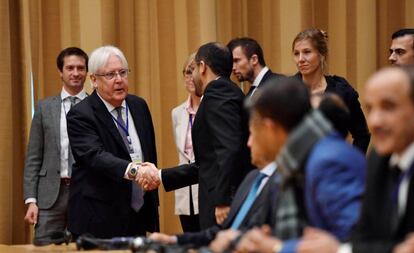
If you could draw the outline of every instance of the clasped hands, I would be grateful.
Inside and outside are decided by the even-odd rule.
[[[153,164],[149,162],[145,162],[139,165],[141,166],[138,168],[137,175],[135,179],[135,180],[144,190],[149,191],[158,188],[161,183],[161,181],[157,167]]]

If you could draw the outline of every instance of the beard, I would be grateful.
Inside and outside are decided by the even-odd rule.
[[[202,83],[201,80],[197,79],[194,79],[194,83],[195,91],[196,96],[201,97],[202,97],[203,93],[202,87]]]
[[[242,82],[247,81],[251,83],[255,82],[254,81],[254,71],[251,67],[251,69],[249,69],[245,75],[244,75],[240,73],[240,75],[236,75],[237,78],[239,82]]]

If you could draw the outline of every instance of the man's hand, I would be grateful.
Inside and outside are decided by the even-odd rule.
[[[152,233],[149,237],[151,240],[167,244],[173,244],[177,243],[177,239],[176,236],[171,236],[166,234],[160,233]]]
[[[240,235],[240,231],[231,229],[227,229],[229,230],[224,230],[218,233],[213,241],[210,243],[209,248],[215,253],[220,253],[225,251],[229,249],[230,244]]]
[[[24,220],[28,223],[32,225],[35,225],[37,223],[38,215],[38,207],[36,203],[30,203],[27,210],[26,214],[24,218]]]
[[[230,206],[217,206],[215,209],[215,215],[217,224],[222,224],[222,223],[227,217],[230,210]]]
[[[269,226],[265,225],[260,228],[254,228],[248,231],[242,238],[236,247],[236,252],[244,253],[248,252],[271,253],[274,251],[275,247],[282,245],[282,242],[276,238],[271,236],[271,230]]]
[[[410,233],[403,242],[402,242],[394,247],[393,252],[394,253],[410,253],[414,252],[414,233]]]
[[[158,174],[158,170],[153,163],[145,162],[144,163],[143,162],[138,170],[137,175],[137,176],[135,180],[138,184],[142,186],[145,190],[152,190],[156,189],[160,185],[161,181]]]
[[[304,229],[304,234],[301,241],[299,242],[297,252],[300,253],[312,253],[310,252],[319,253],[335,253],[338,251],[340,244],[334,236],[327,232],[320,229],[308,227]]]

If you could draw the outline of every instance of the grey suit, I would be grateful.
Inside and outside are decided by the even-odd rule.
[[[38,222],[36,226],[34,244],[42,244],[51,243],[50,238],[53,233],[63,231],[66,227],[66,213],[68,198],[69,187],[61,183],[60,172],[61,168],[60,159],[61,144],[60,143],[60,122],[62,101],[60,96],[53,96],[40,101],[32,121],[24,172],[24,199],[32,198],[36,198],[39,211]],[[57,217],[51,218],[51,211],[55,217],[57,211],[59,214]]]

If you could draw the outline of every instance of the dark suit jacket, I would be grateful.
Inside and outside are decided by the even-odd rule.
[[[269,82],[266,81],[272,80],[276,80],[284,77],[286,76],[276,73],[274,73],[269,69],[264,75],[257,88],[262,88],[266,86]],[[247,94],[246,93],[246,97],[250,97],[253,91],[252,91]]]
[[[362,205],[362,211],[358,225],[353,237],[352,246],[354,253],[365,253],[377,252],[381,253],[392,252],[393,247],[398,243],[404,240],[405,236],[409,233],[414,231],[414,176],[411,176],[408,194],[407,204],[405,214],[396,226],[391,226],[396,214],[392,212],[393,208],[391,197],[395,184],[392,179],[391,171],[389,167],[389,157],[383,157],[372,151],[369,157],[368,162],[367,180],[365,194]]]
[[[177,236],[178,244],[190,244],[195,247],[199,247],[207,245],[213,240],[219,231],[230,228],[234,220],[246,198],[260,170],[252,170],[245,178],[238,189],[231,205],[231,208],[228,216],[222,225],[215,225],[199,232],[189,233],[185,233]],[[252,206],[244,219],[240,225],[239,230],[246,230],[251,228],[254,226],[259,226],[264,223],[266,216],[265,210],[268,203],[267,198],[270,184],[268,182],[272,181],[270,178],[266,183],[262,190],[255,200]],[[276,174],[274,173],[271,177]]]
[[[158,231],[158,196],[157,191],[146,192],[144,196],[145,203],[137,215],[130,207],[132,182],[123,178],[126,169],[131,159],[120,134],[110,114],[95,90],[89,97],[71,109],[67,116],[69,138],[75,160],[70,191],[68,226],[71,232],[78,235],[85,233],[90,233],[97,237],[104,238],[119,236],[134,236],[128,232],[131,226],[139,226],[142,231]],[[143,154],[145,161],[157,163],[154,131],[151,116],[147,105],[143,99],[129,94],[126,100],[140,140]],[[130,223],[134,215],[141,217],[138,224]]]
[[[207,86],[202,100],[196,115],[192,131],[193,147],[195,158],[195,163],[162,170],[162,179],[164,188],[169,191],[193,184],[199,183],[199,211],[201,229],[205,229],[215,225],[215,206],[230,205],[237,188],[245,176],[252,167],[250,163],[250,153],[247,147],[248,132],[247,121],[247,114],[243,107],[244,94],[233,82],[225,78],[220,78],[210,82]]]

